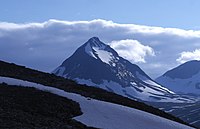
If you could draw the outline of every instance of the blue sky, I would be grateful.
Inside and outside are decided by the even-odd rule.
[[[42,22],[50,19],[69,20],[87,20],[100,19],[111,20],[118,23],[131,23],[143,25],[155,26],[168,27],[172,27],[186,29],[200,29],[200,18],[198,15],[200,11],[200,0],[39,0],[1,0],[0,9],[0,21],[9,22],[21,23],[34,22]]]

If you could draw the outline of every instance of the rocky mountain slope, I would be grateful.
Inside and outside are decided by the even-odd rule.
[[[117,52],[109,46],[100,41],[97,37],[93,37],[75,51],[73,55],[67,59],[57,68],[52,72],[56,75],[64,77],[70,79],[74,80],[80,84],[85,84],[91,86],[93,86],[104,89],[135,100],[151,101],[168,102],[185,102],[192,101],[187,98],[184,98],[177,95],[175,93],[160,85],[153,80],[143,71],[136,65],[131,63],[127,60],[119,56]]]

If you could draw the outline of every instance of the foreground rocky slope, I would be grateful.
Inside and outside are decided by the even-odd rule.
[[[33,87],[39,90],[51,93],[68,99],[71,99],[79,104],[80,104],[81,112],[82,110],[83,114],[79,116],[74,117],[72,118],[83,123],[88,126],[91,126],[99,128],[108,129],[131,129],[129,128],[138,129],[144,129],[148,128],[155,129],[188,129],[192,129],[191,127],[160,117],[143,111],[116,104],[101,101],[89,98],[84,97],[78,94],[70,93],[60,89],[39,84],[21,80],[12,78],[4,77],[0,77],[0,83],[5,83],[19,87]],[[59,112],[57,111],[56,111],[55,115]],[[43,111],[39,113],[43,114]],[[13,110],[15,109],[14,107]]]
[[[73,117],[81,115],[82,113],[78,103],[73,101],[50,93],[37,90],[34,88],[28,88],[16,86],[10,86],[4,83],[0,85],[0,103],[1,101],[0,108],[0,128],[5,129],[7,128],[12,129],[21,128],[19,129],[30,128],[41,128],[50,129],[54,128],[61,129],[91,129],[93,128],[88,127],[81,123],[72,119]]]

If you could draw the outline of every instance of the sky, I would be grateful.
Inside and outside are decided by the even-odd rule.
[[[136,24],[153,26],[168,27],[172,27],[186,29],[196,29],[200,28],[199,24],[200,18],[197,13],[200,12],[200,0],[116,0],[55,0],[42,0],[38,1],[34,0],[1,0],[0,9],[0,21],[23,23],[32,22],[43,22],[51,19],[66,20],[71,21],[78,20],[89,20],[98,19],[111,20],[118,23],[132,23]]]
[[[149,75],[153,78],[155,78],[167,71],[189,60],[200,60],[200,17],[198,16],[200,11],[200,0],[170,0],[166,1],[162,0],[92,0],[43,0],[39,1],[33,0],[1,0],[0,9],[0,60],[12,62],[43,71],[50,72],[58,66],[78,48],[90,38],[96,36],[100,38],[100,40],[114,48],[121,56],[138,65]]]

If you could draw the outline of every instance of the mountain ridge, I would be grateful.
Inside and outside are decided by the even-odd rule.
[[[172,69],[163,74],[163,76],[171,77],[173,79],[177,78],[184,79],[191,77],[199,72],[200,72],[200,61],[196,60],[191,60],[193,61],[189,61],[180,65],[179,66]]]
[[[166,72],[162,75],[156,79],[157,82],[176,92],[179,92],[185,94],[195,94],[200,95],[200,78],[199,80],[200,74],[200,61],[194,60],[193,60],[182,64],[174,68],[173,69]]]

